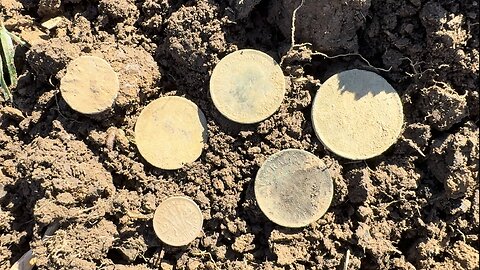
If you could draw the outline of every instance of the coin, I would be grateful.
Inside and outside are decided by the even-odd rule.
[[[168,97],[162,97],[152,102],[145,107],[138,118],[135,128],[135,141],[140,153],[145,159],[149,163],[156,167],[169,170],[181,168],[185,164],[193,162],[201,155],[204,145],[207,140],[207,126],[206,119],[203,113],[196,104],[182,97],[170,96]]]
[[[203,220],[202,212],[196,203],[187,197],[175,196],[169,198],[161,203],[157,208],[154,214],[153,223],[154,230],[158,238],[165,243],[172,246],[184,246],[191,242],[197,237],[199,236],[202,230]]]
[[[285,94],[285,79],[282,70],[275,60],[265,53],[256,50],[248,49],[244,49],[232,53],[223,58],[214,69],[210,79],[210,92],[214,105],[223,116],[235,122],[247,124],[259,122],[267,118],[277,111],[281,104]]]
[[[256,177],[254,187],[256,200],[263,213],[272,221],[281,226],[294,228],[307,226],[322,217],[327,210],[331,202],[333,195],[333,182],[330,176],[327,168],[319,158],[308,152],[296,149],[287,149],[276,153],[269,157],[264,163],[259,170]]]
[[[329,150],[342,157],[354,160],[359,160],[371,158],[380,155],[396,142],[402,130],[403,124],[403,110],[401,100],[397,92],[385,79],[373,72],[355,69],[339,73],[326,80],[317,92],[313,102],[312,113],[313,127],[318,138]]]
[[[98,57],[92,56],[80,56],[68,64],[65,76],[61,79],[60,86],[60,90],[63,98],[72,109],[83,114],[92,115],[100,113],[106,110],[112,106],[119,92],[119,80],[117,75],[108,62]]]

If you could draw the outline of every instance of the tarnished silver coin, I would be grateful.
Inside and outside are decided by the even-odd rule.
[[[259,206],[263,213],[272,221],[282,226],[295,228],[307,226],[322,217],[329,207],[333,196],[333,182],[326,166],[318,157],[306,151],[295,149],[287,149],[274,154],[268,158],[258,171],[254,184],[255,196]]]
[[[210,92],[213,103],[222,115],[235,122],[247,124],[259,122],[271,116],[280,106],[285,94],[285,78],[279,65],[268,55],[260,51],[249,49],[244,49],[232,53],[226,56],[218,63],[214,69],[210,79]]]
[[[402,103],[400,97],[393,87],[381,76],[373,72],[354,69],[335,74],[324,82],[314,98],[311,115],[314,129],[317,136],[324,146],[339,156],[354,160],[359,160],[371,158],[380,155],[396,142],[402,130],[404,120]]]
[[[202,230],[203,218],[201,211],[197,204],[192,200],[186,197],[175,196],[169,198],[161,203],[157,208],[154,215],[153,222],[154,231],[160,240],[165,243],[172,246],[184,246],[193,241],[197,237],[199,236]]]

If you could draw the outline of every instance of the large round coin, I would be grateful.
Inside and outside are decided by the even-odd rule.
[[[359,160],[371,158],[380,155],[396,142],[402,130],[403,124],[403,110],[400,97],[393,87],[383,78],[375,73],[367,71],[354,69],[336,74],[325,81],[318,91],[314,99],[312,111],[312,120],[317,137],[329,150],[342,157],[354,160]]]
[[[69,63],[66,69],[66,74],[61,80],[60,85],[60,89],[62,96],[68,105],[76,111],[88,115],[92,115],[100,113],[110,108],[113,104],[119,92],[119,80],[117,75],[110,65],[104,60],[98,57],[92,56],[81,56]]]
[[[288,149],[279,152],[269,157],[258,171],[254,184],[255,196],[259,206],[263,213],[272,221],[282,226],[295,228],[306,226],[314,222],[324,215],[330,205],[333,195],[333,182],[324,163],[316,156],[306,151],[295,149]]]
[[[181,97],[171,96],[160,98],[152,102],[143,109],[136,123],[135,130],[135,140],[140,153],[148,162],[158,168],[171,170],[180,168],[185,164],[193,162],[201,155],[204,145],[207,140],[207,123],[204,115],[198,107],[193,102]]]
[[[184,246],[191,242],[197,237],[199,236],[202,230],[203,218],[201,211],[196,203],[189,198],[176,196],[175,197],[171,197],[161,203],[156,210],[154,215],[153,222],[154,231],[161,241],[172,246]]]
[[[235,122],[247,124],[259,122],[271,116],[280,106],[285,94],[285,79],[282,70],[275,60],[265,53],[256,50],[248,49],[244,49],[232,53],[223,58],[216,66],[213,71],[210,81],[210,93],[214,104],[221,114],[227,118]]]

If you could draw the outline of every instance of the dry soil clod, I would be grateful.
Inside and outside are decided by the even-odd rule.
[[[159,205],[154,214],[153,223],[154,230],[159,239],[165,243],[172,246],[184,246],[193,241],[197,237],[199,236],[202,230],[203,220],[203,216],[201,211],[197,204],[192,200],[190,198],[178,196],[174,196],[165,200]]]
[[[160,98],[152,102],[143,109],[137,121],[135,128],[135,140],[140,153],[149,163],[156,167],[163,169],[171,170],[180,168],[185,164],[193,162],[201,155],[204,145],[207,141],[207,124],[206,119],[203,113],[196,104],[182,97],[171,96]]]
[[[89,115],[93,115],[101,113],[112,107],[119,91],[119,80],[117,75],[108,62],[99,57],[91,56],[80,56],[68,64],[65,76],[61,79],[60,90],[64,99],[71,108],[78,112]]]
[[[232,53],[223,58],[217,65],[214,70],[210,79],[210,93],[214,104],[221,114],[232,121],[245,124],[257,123],[267,118],[277,111],[281,104],[285,94],[285,79],[282,71],[279,65],[268,55],[260,51],[249,49],[244,49]]]
[[[312,120],[316,135],[319,139],[329,150],[342,157],[354,160],[361,160],[370,158],[380,155],[396,142],[401,133],[404,121],[403,109],[400,97],[393,87],[383,78],[375,73],[368,71],[354,69],[339,73],[329,78],[319,89],[314,99],[312,109]]]

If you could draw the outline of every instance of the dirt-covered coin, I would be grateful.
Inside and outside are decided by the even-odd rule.
[[[60,89],[62,96],[68,105],[76,111],[88,115],[92,115],[100,113],[110,108],[113,104],[119,92],[119,80],[117,75],[108,62],[98,57],[92,56],[82,56],[75,59],[68,64],[65,75],[61,80],[60,85]]]
[[[170,96],[160,98],[152,102],[144,108],[137,120],[135,128],[135,141],[141,155],[151,164],[156,167],[169,170],[181,168],[185,164],[193,162],[201,155],[204,145],[207,140],[207,126],[206,119],[203,113],[196,104],[182,97]]]
[[[312,110],[312,119],[315,132],[320,141],[331,151],[342,157],[354,160],[359,160],[371,158],[380,155],[396,142],[401,132],[403,125],[403,109],[400,97],[393,87],[382,77],[373,72],[354,69],[336,74],[325,81],[318,91],[314,99]]]
[[[256,50],[248,49],[244,49],[232,53],[223,58],[216,66],[213,71],[210,81],[210,93],[214,104],[221,114],[227,118],[235,122],[247,124],[259,122],[271,116],[280,106],[285,94],[285,79],[282,70],[275,60],[265,53]]]
[[[156,210],[154,215],[153,222],[154,231],[160,240],[169,245],[174,246],[184,246],[193,241],[197,237],[199,236],[202,230],[203,218],[201,211],[196,203],[187,197],[175,196],[169,198],[161,203]]]
[[[306,151],[295,149],[287,149],[276,153],[268,158],[261,167],[258,172],[254,183],[255,196],[259,206],[263,213],[272,221],[282,226],[295,228],[307,226],[322,217],[330,205],[333,195],[333,182],[326,166],[318,157]]]

